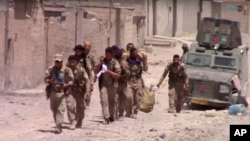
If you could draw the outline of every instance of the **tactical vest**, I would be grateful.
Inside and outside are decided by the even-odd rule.
[[[119,79],[118,80],[119,84],[122,83],[126,83],[127,82],[127,78],[126,71],[123,65],[124,62],[120,61],[122,62],[119,62],[121,67],[121,74]]]
[[[183,82],[184,84],[185,78],[185,73],[184,75],[185,71],[184,73],[185,69],[181,66],[179,65],[177,69],[177,71],[175,74],[173,70],[174,68],[173,64],[171,63],[169,67],[169,83]]]
[[[139,61],[141,62],[131,62],[128,60],[127,60],[129,67],[130,73],[129,78],[141,78],[142,74],[142,65],[141,64],[142,60]]]
[[[86,69],[87,65],[86,64],[86,59],[80,59],[79,63],[79,67],[82,67]]]
[[[112,58],[111,62],[107,63],[108,65],[107,64],[108,69],[114,72],[115,70],[116,61],[113,59]],[[108,76],[103,76],[105,75],[109,75],[107,74],[101,74],[100,78],[99,79],[100,85],[99,83],[100,88],[103,84],[104,83],[106,82],[103,82],[107,80],[103,80]],[[113,78],[110,76],[109,76],[111,80],[113,85],[115,86],[118,85],[117,82],[117,80]]]
[[[84,68],[77,68],[75,71],[77,72],[73,72],[74,76],[74,83],[77,87],[78,86],[83,83],[84,79],[83,81],[83,73],[82,69]]]
[[[68,79],[69,79],[68,76],[69,72],[68,72],[70,68],[64,67],[62,68],[62,72],[58,70],[57,71],[55,67],[54,67],[50,70],[49,74],[50,72],[50,75],[51,79],[52,79],[60,83],[67,83]],[[65,89],[61,88],[58,88],[53,85],[52,84],[51,88],[58,92],[58,91],[62,91]]]

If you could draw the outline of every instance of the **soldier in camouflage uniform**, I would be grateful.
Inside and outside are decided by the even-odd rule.
[[[68,113],[68,115],[71,120],[71,124],[70,129],[74,130],[76,128],[81,128],[83,119],[85,114],[84,115],[85,105],[84,96],[90,94],[90,85],[88,77],[86,72],[84,68],[82,66],[81,68],[77,67],[77,59],[75,55],[71,55],[68,59],[68,67],[70,67],[74,75],[74,82],[72,87],[71,88],[71,94],[66,98]]]
[[[171,113],[175,113],[175,111],[178,113],[180,113],[183,103],[183,96],[184,92],[187,88],[187,75],[185,69],[180,63],[180,59],[179,55],[174,55],[173,58],[173,62],[172,62],[167,65],[157,86],[158,87],[160,86],[167,75],[169,72],[169,78],[168,82],[169,86],[169,108],[168,112]]]
[[[141,100],[142,92],[144,85],[142,77],[142,61],[140,57],[138,56],[138,52],[136,48],[131,48],[130,51],[130,56],[127,60],[129,69],[128,80],[128,88],[126,104],[127,110],[126,117],[132,117],[136,118],[139,108],[139,101]]]
[[[74,54],[77,59],[78,63],[82,60],[84,52],[84,47],[81,45],[76,45],[74,48],[74,53],[76,54]]]
[[[77,59],[78,63],[78,66],[79,68],[83,67],[86,71],[88,75],[89,80],[90,78],[90,84],[93,78],[94,78],[94,74],[93,69],[91,65],[90,60],[88,58],[84,57],[84,50],[85,50],[83,46],[81,45],[76,45],[74,49],[75,55]],[[85,103],[87,105],[89,104],[87,103],[86,102],[87,101],[90,99],[90,95],[85,95]],[[92,87],[94,86],[90,85],[90,90],[94,88]]]
[[[102,74],[99,79],[100,96],[102,109],[102,113],[104,118],[107,123],[112,122],[114,121],[115,113],[115,100],[117,92],[118,83],[117,80],[120,76],[121,70],[121,68],[119,64],[113,57],[113,51],[111,47],[107,47],[105,51],[105,57],[103,60],[103,64],[98,64],[99,68],[98,70],[102,72]]]
[[[118,111],[119,115],[119,119],[121,117],[123,117],[125,108],[126,97],[127,93],[127,76],[129,72],[128,65],[126,61],[124,60],[123,60],[122,56],[123,52],[122,49],[119,48],[115,46],[113,46],[114,56],[114,57],[119,63],[121,67],[121,74],[118,80],[118,91],[117,89],[118,97],[118,105],[119,113]]]
[[[61,133],[62,131],[63,116],[65,109],[64,105],[65,99],[65,95],[68,95],[69,93],[69,88],[73,83],[73,81],[74,77],[72,72],[71,69],[63,65],[63,56],[59,54],[55,54],[54,57],[54,62],[55,64],[47,69],[45,73],[45,81],[48,85],[49,87],[46,88],[46,90],[49,94],[50,102],[50,107],[52,111],[54,120],[56,125],[56,133]]]
[[[96,62],[94,57],[95,56],[91,54],[90,51],[91,47],[91,43],[89,41],[85,41],[84,44],[84,59],[85,57],[86,61],[89,61],[86,63],[90,64],[91,68],[92,69],[87,69],[88,76],[90,80],[90,86],[91,92],[93,91],[93,87],[95,80],[95,74],[94,70],[97,68],[95,68],[96,66]],[[91,94],[90,97],[87,98],[85,102],[86,102],[86,106],[89,106],[91,99]]]
[[[136,56],[140,57],[141,61],[142,59],[143,71],[147,71],[148,70],[147,57],[146,53],[142,51],[138,51],[140,50],[136,51],[139,53],[137,53],[138,55]],[[134,48],[134,44],[132,43],[128,43],[126,48],[126,52],[123,53],[123,59],[126,60],[130,57],[130,49]]]

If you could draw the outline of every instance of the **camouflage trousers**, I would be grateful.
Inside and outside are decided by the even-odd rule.
[[[104,86],[100,87],[100,99],[102,110],[102,114],[105,119],[111,118],[115,118],[115,113],[116,115],[115,109],[116,103],[117,87],[111,86]]]
[[[126,101],[127,91],[127,84],[119,84],[117,91],[118,95],[118,105],[119,113],[119,117],[122,117],[124,114]]]
[[[78,125],[81,125],[83,118],[84,120],[85,112],[85,107],[84,96],[82,92],[78,90],[74,89],[72,89],[71,94],[70,94],[66,97],[66,101],[67,113],[69,121],[71,124],[74,121],[76,121]]]
[[[56,125],[59,125],[63,123],[64,118],[65,106],[64,104],[65,100],[65,96],[63,92],[60,93],[52,92],[50,94],[50,108],[53,114],[54,121]]]
[[[169,94],[168,92],[169,100],[169,108],[168,112],[172,113],[176,112],[175,111],[179,113],[181,111],[183,103],[183,98],[184,88],[184,84],[176,84],[170,87],[169,88]]]
[[[127,111],[126,116],[136,115],[138,113],[139,109],[139,103],[141,99],[143,90],[143,86],[141,81],[139,81],[135,83],[128,83],[126,99],[126,107]]]
[[[88,98],[85,98],[85,104],[88,108],[89,107],[91,100],[92,92],[91,90],[90,95]],[[90,84],[92,85],[94,84]],[[94,86],[90,86],[92,87]]]

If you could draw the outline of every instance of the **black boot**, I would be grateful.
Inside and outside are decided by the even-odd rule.
[[[80,119],[80,121],[79,119],[76,125],[76,128],[81,128],[82,126],[82,120],[84,119]]]
[[[110,120],[109,118],[104,118],[104,119],[107,124],[109,124]]]
[[[112,117],[110,117],[109,120],[110,122],[114,122],[114,118]]]
[[[62,131],[62,126],[63,125],[60,124],[56,125],[55,133],[58,134],[60,134]]]
[[[181,112],[181,106],[176,106],[176,112],[179,113]]]

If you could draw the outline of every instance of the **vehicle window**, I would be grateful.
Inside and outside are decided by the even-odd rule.
[[[231,68],[235,68],[236,66],[236,59],[235,58],[231,58],[219,57],[215,57],[215,60],[214,65],[219,66],[227,67]]]
[[[195,54],[189,54],[187,58],[187,62],[186,63],[188,64],[200,66],[210,66],[211,62],[211,56],[209,55]]]
[[[222,35],[221,38],[220,43],[222,44],[226,44],[227,42],[227,35]]]
[[[211,34],[208,32],[207,31],[204,35],[204,39],[203,42],[206,43],[210,43],[211,38]]]

